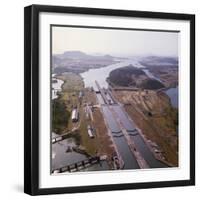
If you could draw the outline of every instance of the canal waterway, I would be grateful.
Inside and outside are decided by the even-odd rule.
[[[69,138],[53,144],[52,145],[52,170],[58,169],[64,167],[81,161],[86,159],[88,157],[84,154],[78,153],[73,150],[73,147],[77,147],[76,143],[74,139],[75,138]],[[106,161],[100,161],[100,163],[97,163],[92,165],[87,168],[79,170],[80,171],[95,171],[108,170],[109,168],[109,167]],[[60,135],[53,133],[52,132],[52,138]]]
[[[141,154],[151,168],[161,168],[168,167],[163,163],[162,163],[156,159],[152,153],[142,137],[137,131],[133,121],[129,119],[128,115],[127,114],[120,105],[111,105],[108,107],[109,106],[102,106],[103,113],[110,130],[111,130],[115,143],[116,144],[121,156],[125,163],[124,169],[138,169],[139,167],[137,163],[136,159],[130,149],[124,136],[123,135],[119,126],[109,107],[112,107],[112,108],[117,115],[120,120],[136,146],[137,149]],[[115,137],[118,136],[120,137]]]
[[[72,164],[85,159],[88,158],[83,154],[77,153],[72,150],[73,147],[76,147],[75,141],[73,138],[69,138],[64,140],[63,140],[54,144],[52,144],[52,168],[53,170],[56,169]],[[58,136],[57,134],[53,133],[52,132],[52,137]]]
[[[171,101],[172,106],[176,108],[178,108],[178,87],[174,87],[176,88],[170,88],[164,92],[169,96],[169,97]]]
[[[102,111],[110,129],[113,135],[114,141],[118,148],[120,154],[125,163],[124,169],[138,169],[139,167],[135,157],[132,153],[122,132],[118,124],[108,106],[103,106],[105,104],[104,100],[101,95],[102,94],[97,94],[97,98],[102,107]],[[110,65],[106,67],[95,69],[91,69],[85,72],[80,74],[82,77],[86,88],[87,87],[92,87],[95,89],[97,89],[95,82],[96,80],[102,88],[108,88],[108,84],[106,80],[112,70],[130,65],[131,64],[136,67],[142,68],[145,73],[150,77],[160,81],[157,77],[153,76],[150,72],[135,59],[123,61],[116,64]],[[118,105],[112,105],[112,108],[119,118],[125,128],[130,135],[141,154],[151,168],[158,168],[167,167],[166,165],[156,160],[153,154],[149,149],[140,135],[134,132],[135,130],[135,126],[132,120],[130,120],[126,112]],[[57,143],[52,144],[52,169],[56,169],[85,159],[86,155],[72,151],[65,152],[76,145],[73,138],[69,138]],[[107,170],[108,166],[107,162],[101,162],[100,164],[96,164],[86,169],[80,171],[86,171]],[[62,83],[64,82],[58,79],[52,85],[52,99],[58,98],[56,90],[57,91],[61,90]],[[166,94],[171,98],[172,105],[176,107],[177,103],[178,102],[174,96],[178,94],[178,87],[177,92],[171,88],[166,91]],[[54,132],[51,137],[55,136]]]
[[[151,168],[160,168],[167,167],[166,165],[160,162],[155,158],[153,154],[147,146],[142,137],[139,133],[133,134],[136,129],[133,121],[129,118],[127,114],[121,106],[117,104],[113,105],[105,105],[104,100],[99,92],[98,92],[97,97],[98,102],[103,106],[101,106],[104,117],[113,136],[114,141],[123,160],[125,164],[124,169],[138,169],[139,167],[136,159],[130,149],[124,136],[123,135],[118,123],[112,113],[111,109],[116,113],[123,125],[127,132],[130,132],[131,139],[133,139],[135,144],[137,148],[140,152],[143,157]],[[95,81],[96,80],[102,88],[108,88],[108,84],[106,80],[112,70],[132,64],[132,65],[143,69],[146,74],[150,77],[160,81],[159,79],[155,77],[150,73],[148,69],[144,69],[144,67],[136,60],[128,60],[102,68],[96,69],[91,69],[81,74],[85,84],[85,87],[92,87],[96,90],[99,90],[96,86]]]

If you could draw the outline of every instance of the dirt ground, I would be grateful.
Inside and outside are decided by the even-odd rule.
[[[110,158],[111,158],[114,151],[114,147],[112,146],[112,142],[107,132],[107,128],[106,128],[102,114],[99,109],[100,108],[96,108],[94,112],[94,126],[96,129],[96,134],[98,138],[99,142],[100,146],[99,144],[98,153],[101,155],[107,155],[109,159]]]
[[[90,122],[95,129],[95,133],[98,141],[99,147],[98,145],[97,151],[99,155],[107,155],[110,159],[114,151],[110,137],[107,132],[107,128],[104,121],[103,116],[101,112],[99,107],[95,107],[93,110],[92,115],[93,113],[93,121]],[[85,96],[84,100],[92,105],[96,105],[97,103],[96,97],[94,92],[89,90],[88,88],[87,90],[86,88],[84,97]]]
[[[112,140],[111,142],[110,137],[107,132],[107,128],[104,122],[104,120],[101,112],[99,107],[96,107],[92,109],[92,111],[93,121],[90,116],[88,119],[85,112],[84,113],[84,108],[86,104],[93,105],[97,105],[96,97],[94,92],[89,90],[90,89],[85,89],[84,91],[84,95],[80,111],[81,118],[81,122],[79,130],[82,140],[81,144],[91,156],[96,154],[101,155],[107,155],[108,159],[110,160],[114,151],[114,149],[112,145]],[[88,135],[87,130],[87,126],[90,125],[93,129],[95,136],[94,138],[90,138]]]

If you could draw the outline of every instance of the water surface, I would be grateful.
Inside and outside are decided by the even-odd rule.
[[[55,80],[57,82],[52,83],[52,99],[56,99],[58,97],[57,92],[62,90],[62,88],[61,87],[64,82],[64,81],[61,80],[56,78],[55,79],[54,75],[52,80]]]
[[[82,77],[84,81],[85,87],[94,87],[92,88],[97,89],[96,87],[95,80],[99,83],[102,88],[108,88],[108,84],[106,80],[107,77],[109,77],[110,72],[114,70],[115,69],[127,66],[131,64],[136,67],[141,68],[139,67],[144,67],[135,59],[131,59],[129,60],[123,61],[115,64],[109,65],[105,67],[94,69],[89,69],[89,70],[85,72],[80,74]]]
[[[171,103],[173,107],[178,108],[178,87],[174,88],[171,88],[165,91],[166,94],[170,97]]]

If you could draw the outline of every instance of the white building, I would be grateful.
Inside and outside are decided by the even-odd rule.
[[[72,112],[71,116],[72,122],[77,122],[78,120],[78,114],[79,116],[78,111],[78,109],[73,109]]]

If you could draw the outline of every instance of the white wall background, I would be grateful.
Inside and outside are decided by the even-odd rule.
[[[1,57],[0,62],[0,83],[1,87],[0,110],[0,125],[1,129],[0,146],[0,199],[19,199],[21,200],[34,198],[41,199],[82,199],[92,200],[95,199],[106,199],[110,198],[114,199],[148,199],[161,200],[178,199],[197,199],[200,193],[200,147],[199,143],[200,139],[200,123],[198,122],[200,119],[200,76],[200,66],[199,68],[200,62],[198,55],[200,52],[199,41],[199,37],[196,38],[196,84],[197,88],[196,101],[196,130],[196,160],[197,162],[196,167],[197,171],[196,178],[197,186],[155,189],[137,190],[106,192],[78,194],[41,196],[39,197],[31,197],[23,193],[23,7],[32,4],[41,4],[92,7],[137,10],[168,12],[187,13],[196,14],[196,36],[200,35],[200,28],[198,25],[200,17],[200,5],[198,5],[199,0],[168,0],[164,1],[156,0],[141,0],[137,1],[131,0],[83,0],[50,0],[52,1],[38,0],[33,1],[27,0],[26,1],[20,0],[6,0],[1,2],[0,21],[1,26],[0,37],[0,53]]]

